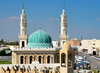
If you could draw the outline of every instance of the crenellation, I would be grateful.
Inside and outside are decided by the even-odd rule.
[[[40,68],[35,67],[37,66],[30,67],[31,65],[30,66],[20,65],[21,66],[17,65],[13,65],[12,67],[7,67],[6,69],[2,67],[0,67],[0,73],[61,73],[60,70],[60,66],[52,67],[41,66]],[[76,70],[76,73],[79,73],[79,70]],[[86,72],[85,70],[84,73]]]
[[[29,70],[27,68],[26,71],[23,73],[29,73]]]
[[[10,73],[10,69],[9,66],[7,66],[6,73]]]
[[[18,68],[18,71],[15,72],[19,73],[23,73],[24,72],[20,69],[22,68]]]
[[[16,73],[16,70],[13,65],[10,71],[10,73]]]
[[[27,68],[28,71],[31,71],[31,69],[29,65]]]
[[[2,67],[0,67],[0,73],[6,73],[6,70]]]

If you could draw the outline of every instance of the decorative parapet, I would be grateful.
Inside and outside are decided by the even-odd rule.
[[[42,51],[40,50],[45,51],[56,51],[56,48],[47,47],[43,48],[42,47],[40,48],[35,47],[37,48],[25,48],[15,47],[11,47],[9,48],[13,51]]]
[[[50,68],[42,65],[40,68],[37,68],[35,65],[32,69],[31,65],[27,66],[27,67],[24,65],[21,67],[17,65],[11,67],[10,66],[5,68],[1,67],[0,69],[0,73],[60,73],[58,69],[58,71],[54,69],[52,68],[54,67]],[[55,71],[54,72],[54,70],[55,70]]]

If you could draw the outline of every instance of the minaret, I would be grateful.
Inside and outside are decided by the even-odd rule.
[[[66,19],[67,17],[65,9],[65,6],[64,8],[61,15],[61,22],[60,27],[61,25],[60,38],[60,45],[61,47],[64,43],[65,42],[68,40],[67,31],[67,23]]]
[[[23,2],[22,14],[20,16],[20,28],[19,41],[20,48],[26,47],[27,43],[28,35],[27,37],[26,30],[27,23],[26,20],[26,16],[24,8],[24,4]]]

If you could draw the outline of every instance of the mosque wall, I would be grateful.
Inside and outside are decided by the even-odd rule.
[[[13,51],[12,54],[12,64],[32,64],[32,61],[34,64],[34,62],[46,64],[47,63],[59,63],[59,53],[57,52],[49,52],[51,51],[47,52],[39,51],[40,52],[31,51],[25,52],[27,51],[20,52],[22,51]]]

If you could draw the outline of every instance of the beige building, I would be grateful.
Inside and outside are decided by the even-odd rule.
[[[75,58],[75,53],[73,49],[71,47],[68,42],[65,42],[63,46],[62,47],[62,48],[59,52],[60,59],[60,63],[54,63],[48,64],[50,63],[46,64],[41,64],[37,63],[31,64],[19,64],[5,65],[0,65],[0,73],[74,73],[74,58],[75,60],[74,56]]]
[[[93,43],[93,48],[96,49],[98,57],[99,55],[100,57],[100,40],[95,40]]]
[[[76,39],[71,39],[73,40],[69,40],[68,42],[71,46],[72,47],[82,46],[81,45],[81,41]]]
[[[94,39],[92,40],[82,40],[81,43],[82,47],[81,45],[82,51],[83,51],[87,53],[87,54],[91,54],[96,55],[96,50],[97,49],[93,48],[93,44],[95,40]]]

